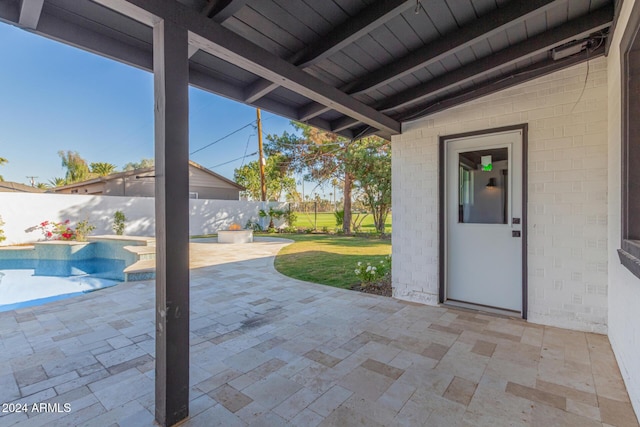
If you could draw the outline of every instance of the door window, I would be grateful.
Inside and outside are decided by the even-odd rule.
[[[508,147],[464,152],[458,154],[459,172],[458,223],[503,224],[508,224]]]

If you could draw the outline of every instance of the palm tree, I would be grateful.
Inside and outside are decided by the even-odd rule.
[[[58,153],[62,161],[62,166],[67,169],[66,178],[67,183],[73,183],[83,181],[89,178],[89,168],[85,160],[77,152],[69,151],[65,152],[60,150]]]
[[[58,187],[63,186],[67,184],[66,179],[61,177],[55,177],[51,179],[50,178],[49,182],[52,187]]]
[[[6,158],[0,157],[0,166],[9,162],[8,161]],[[4,179],[2,175],[0,175],[0,181],[4,181]]]
[[[106,162],[91,162],[90,167],[91,173],[100,176],[106,176],[112,174],[116,169],[116,165]]]

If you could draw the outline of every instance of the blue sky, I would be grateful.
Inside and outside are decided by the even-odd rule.
[[[124,164],[153,156],[153,74],[27,32],[0,22],[0,156],[8,159],[10,163],[0,166],[0,173],[6,181],[28,183],[28,176],[36,176],[37,182],[47,182],[52,178],[65,176],[57,151],[75,150],[89,162],[109,162],[121,169]],[[190,88],[190,153],[254,121],[256,114],[255,109],[194,88]],[[243,156],[257,151],[257,137],[255,128],[251,126],[190,157],[194,161],[232,179],[234,169],[243,163],[239,160],[219,167],[215,166]],[[289,120],[263,111],[263,134],[280,134],[285,130],[292,131]],[[254,156],[244,159],[248,162],[258,157]]]

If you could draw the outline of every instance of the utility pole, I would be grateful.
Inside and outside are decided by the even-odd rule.
[[[262,129],[261,118],[261,110],[256,108],[257,120],[257,128],[259,148],[259,166],[261,182],[261,200],[266,202],[266,195],[265,168],[265,161],[263,153]]]
[[[27,176],[27,177],[30,181],[31,187],[35,187],[35,179],[39,177],[35,176]]]

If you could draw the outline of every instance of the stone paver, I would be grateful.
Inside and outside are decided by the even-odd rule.
[[[203,239],[191,244],[191,416],[184,426],[377,426],[546,426],[551,425],[638,426],[607,337],[530,324],[525,321],[448,308],[423,306],[294,280],[278,274],[273,267],[274,255],[289,242],[279,239],[259,239],[251,245],[224,245]],[[153,426],[154,282],[131,282],[79,297],[0,314],[0,403],[27,405],[28,412],[0,413],[0,426],[23,425]],[[36,412],[32,404],[48,403],[47,412]]]

